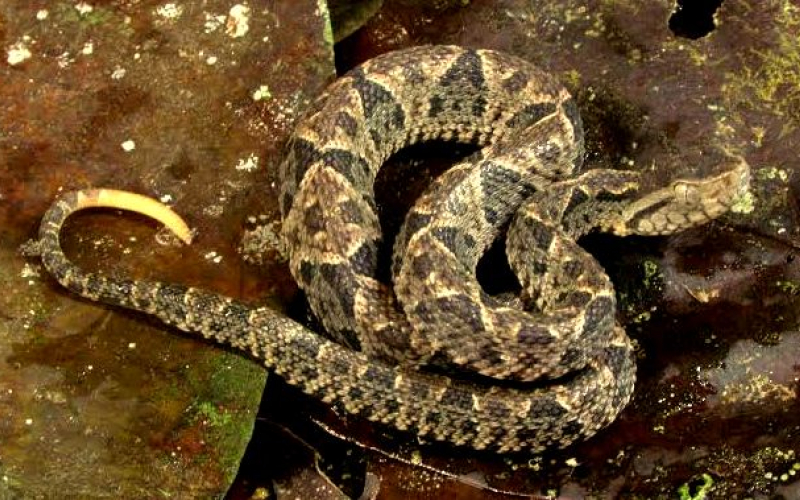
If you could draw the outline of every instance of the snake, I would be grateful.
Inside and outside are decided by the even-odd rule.
[[[428,440],[498,452],[538,453],[587,439],[614,421],[632,398],[637,372],[632,344],[616,317],[616,299],[612,282],[596,259],[577,244],[580,237],[596,231],[619,235],[667,235],[707,223],[725,213],[748,188],[749,169],[745,160],[733,154],[724,157],[721,173],[699,179],[677,179],[664,188],[643,192],[638,172],[585,167],[583,126],[576,101],[555,77],[522,58],[498,51],[450,46],[419,46],[379,55],[340,77],[312,102],[288,139],[280,169],[279,205],[289,269],[323,328],[318,332],[274,309],[180,284],[128,279],[80,269],[64,255],[58,239],[63,224],[72,213],[92,207],[113,207],[142,213],[163,223],[187,244],[193,238],[188,224],[170,208],[149,197],[104,187],[67,192],[54,201],[41,220],[37,251],[45,268],[61,285],[84,298],[139,311],[252,356],[290,384],[338,409]],[[380,247],[384,240],[374,186],[379,169],[393,154],[410,145],[432,141],[475,145],[477,151],[433,180],[409,211],[391,249],[391,279],[379,278]],[[489,295],[476,277],[476,265],[494,241],[504,236],[508,262],[519,282],[518,293]]]

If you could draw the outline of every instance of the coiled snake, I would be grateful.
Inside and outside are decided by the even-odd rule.
[[[611,283],[599,264],[574,241],[590,230],[643,235],[667,234],[704,223],[724,213],[748,185],[746,162],[732,157],[725,173],[697,181],[681,180],[650,194],[637,193],[637,174],[613,170],[582,170],[583,132],[574,99],[551,77],[519,58],[497,52],[448,46],[425,46],[394,52],[372,59],[336,81],[315,101],[291,137],[281,171],[280,206],[291,271],[326,330],[329,339],[266,307],[256,307],[210,292],[172,284],[116,279],[83,271],[71,263],[60,250],[59,231],[69,214],[87,207],[104,206],[131,209],[161,220],[188,243],[190,232],[181,219],[153,199],[106,189],[71,192],[58,199],[42,218],[38,249],[45,267],[64,286],[84,297],[153,314],[168,323],[248,352],[301,390],[351,412],[419,435],[479,449],[538,452],[586,438],[615,419],[632,395],[636,371],[630,341],[615,320],[615,297]],[[410,211],[394,245],[393,288],[377,280],[377,247],[382,237],[373,191],[376,172],[389,156],[407,145],[427,140],[449,140],[479,145],[479,152],[439,177]],[[506,254],[523,287],[517,300],[485,294],[474,275],[477,261],[496,237],[508,228]]]

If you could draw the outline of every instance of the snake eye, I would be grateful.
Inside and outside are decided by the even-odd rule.
[[[679,182],[674,185],[674,193],[677,200],[682,203],[697,203],[699,200],[698,191],[695,186],[689,183],[683,182]]]

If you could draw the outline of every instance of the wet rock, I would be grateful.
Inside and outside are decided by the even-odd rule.
[[[322,36],[328,27],[314,2],[260,6],[212,1],[201,4],[174,2],[66,2],[42,4],[11,0],[0,3],[0,99],[4,104],[0,117],[0,278],[4,290],[0,307],[0,498],[82,498],[221,497],[230,485],[251,434],[266,374],[257,362],[185,336],[138,315],[93,304],[70,295],[49,278],[36,261],[23,258],[16,249],[35,234],[40,216],[60,191],[93,186],[125,188],[163,199],[186,217],[198,235],[191,249],[166,245],[153,224],[138,217],[114,213],[81,214],[69,222],[63,234],[65,250],[79,265],[113,275],[190,283],[251,301],[261,300],[268,288],[290,295],[294,287],[281,287],[280,272],[270,281],[244,267],[236,251],[247,214],[275,214],[275,194],[266,182],[251,191],[256,177],[270,177],[282,141],[303,105],[333,77],[330,42]]]
[[[33,265],[15,254],[58,189],[112,183],[172,200],[199,231],[198,250],[154,246],[154,227],[113,214],[77,216],[65,233],[67,250],[83,265],[154,278],[168,278],[255,300],[273,290],[285,305],[294,289],[279,259],[261,259],[259,268],[241,268],[235,252],[248,214],[265,224],[276,217],[273,180],[279,145],[302,110],[332,76],[325,30],[315,2],[280,2],[266,10],[228,5],[68,3],[41,13],[23,2],[5,2],[0,9],[2,101],[11,105],[0,111],[1,280],[10,293],[0,297],[0,411],[10,419],[0,421],[0,492],[14,497],[44,491],[48,483],[89,495],[105,490],[149,496],[160,486],[170,491],[220,495],[246,440],[263,374],[248,361],[159,328],[138,316],[110,312],[63,294]],[[751,194],[737,204],[737,212],[707,227],[665,239],[587,239],[616,284],[622,321],[639,346],[639,379],[634,401],[616,422],[586,443],[541,456],[492,456],[438,445],[329,412],[270,382],[260,414],[297,434],[322,458],[322,475],[351,497],[362,494],[367,477],[374,476],[381,498],[452,494],[475,498],[500,497],[508,492],[542,496],[636,498],[796,496],[800,439],[796,350],[800,293],[797,197],[798,103],[797,8],[790,0],[730,0],[718,7],[711,32],[693,41],[676,35],[669,25],[675,2],[545,1],[466,2],[425,10],[405,1],[387,1],[365,26],[338,47],[337,68],[342,71],[385,50],[421,43],[449,43],[506,50],[533,61],[561,77],[578,98],[587,130],[588,166],[641,170],[644,189],[662,186],[677,177],[701,177],[720,169],[720,145],[745,156],[754,171]],[[278,465],[298,444],[277,448],[261,420],[244,464],[273,463],[265,469],[247,468],[236,480],[262,489],[234,489],[231,495],[269,494],[276,484],[300,484],[320,478],[307,462],[279,470]],[[289,311],[303,318],[303,304]],[[230,450],[224,459],[210,451]]]

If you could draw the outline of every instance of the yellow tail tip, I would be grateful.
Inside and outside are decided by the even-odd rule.
[[[190,244],[192,239],[191,230],[183,219],[169,207],[156,199],[126,191],[100,188],[81,191],[77,192],[78,200],[78,205],[76,209],[95,207],[115,208],[130,211],[144,215],[160,222],[186,244]]]

